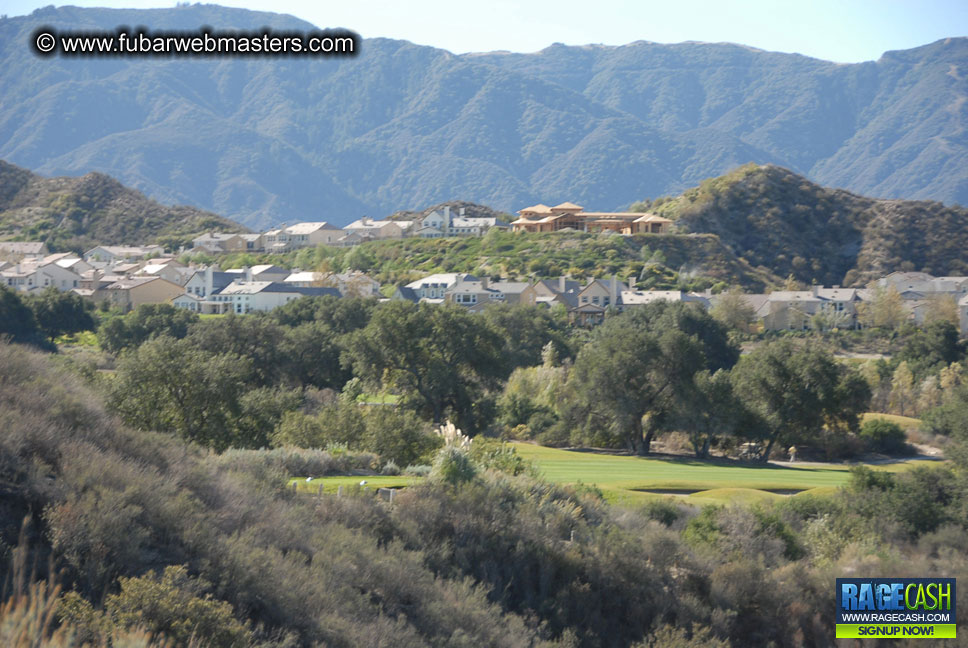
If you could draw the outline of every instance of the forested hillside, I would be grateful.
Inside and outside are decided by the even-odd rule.
[[[921,270],[939,276],[968,274],[968,259],[963,252],[968,246],[968,209],[929,201],[880,200],[820,186],[788,170],[774,166],[747,165],[721,177],[710,179],[674,198],[638,203],[634,208],[654,212],[677,220],[678,230],[714,234],[737,255],[754,266],[762,266],[783,277],[791,276],[806,283],[858,285],[897,270]]]
[[[45,178],[0,160],[0,239],[45,241],[52,251],[74,250],[80,252],[99,244],[132,244],[155,243],[170,246],[184,245],[195,235],[211,230],[241,232],[248,231],[234,222],[195,208],[182,206],[169,207],[147,198],[141,193],[125,187],[116,180],[101,173],[89,173],[80,177]]]

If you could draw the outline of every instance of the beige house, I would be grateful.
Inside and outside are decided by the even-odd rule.
[[[342,229],[346,233],[355,233],[364,239],[368,237],[374,239],[395,239],[404,237],[404,229],[398,222],[390,220],[376,221],[364,216],[363,218],[353,222]]]
[[[45,243],[36,241],[32,242],[24,242],[0,241],[0,260],[12,262],[16,262],[26,258],[30,258],[43,257],[49,255],[49,251]]]
[[[291,250],[317,246],[321,244],[328,245],[336,245],[344,233],[341,229],[327,222],[302,222],[267,231],[262,236],[260,243],[265,251],[277,253]]]
[[[126,312],[143,304],[152,304],[167,303],[185,292],[183,287],[160,277],[150,276],[124,278],[97,290],[92,296],[93,301],[108,301],[112,306],[119,307]]]
[[[814,318],[819,315],[823,316],[823,325],[832,328],[852,329],[858,327],[858,306],[863,302],[866,291],[850,288],[813,286],[810,290],[798,291],[777,291],[767,294],[744,294],[744,299],[753,310],[755,318],[765,330],[803,330],[813,327]],[[714,304],[718,297],[710,297]]]
[[[298,249],[308,247],[315,247],[320,244],[329,245],[334,245],[344,234],[343,230],[327,222],[300,222],[284,228],[290,249]]]
[[[161,246],[155,245],[149,245],[145,246],[98,246],[87,251],[83,257],[86,262],[103,262],[112,263],[145,259],[151,256],[159,256],[163,254],[164,250]]]
[[[230,253],[243,252],[247,251],[247,244],[245,239],[241,235],[232,233],[209,232],[193,239],[193,251],[202,251],[212,253]]]
[[[602,232],[609,231],[627,235],[643,233],[658,234],[669,233],[673,221],[656,215],[633,212],[588,212],[581,206],[568,202],[552,207],[542,204],[526,208],[519,211],[520,218],[511,224],[513,230],[519,232],[553,232],[567,229],[586,232]]]

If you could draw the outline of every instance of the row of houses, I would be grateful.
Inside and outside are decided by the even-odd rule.
[[[283,252],[320,245],[349,246],[372,240],[397,239],[406,237],[429,238],[480,236],[493,229],[521,232],[551,232],[565,230],[589,232],[611,232],[628,235],[643,233],[664,234],[670,231],[672,221],[656,215],[633,212],[590,212],[570,201],[552,207],[541,204],[519,210],[519,218],[510,224],[498,218],[467,217],[463,208],[454,216],[449,205],[415,220],[375,220],[365,217],[341,228],[324,221],[298,223],[273,229],[260,234],[238,234],[210,232],[193,239],[194,250],[212,253],[243,252]]]
[[[638,290],[632,279],[622,282],[617,279],[593,279],[584,284],[567,277],[533,282],[497,281],[468,274],[449,273],[431,275],[397,288],[392,298],[429,303],[454,303],[476,311],[498,303],[552,306],[559,303],[568,311],[570,321],[583,325],[594,325],[601,322],[610,309],[619,312],[658,300],[696,303],[706,308],[714,307],[723,296],[677,290]],[[753,313],[753,323],[763,330],[794,330],[810,328],[816,324],[815,316],[824,315],[829,326],[845,329],[859,328],[863,325],[859,316],[861,304],[874,300],[879,289],[894,287],[910,320],[919,325],[925,322],[927,314],[939,298],[951,299],[957,306],[961,332],[968,333],[968,277],[932,277],[923,273],[894,273],[875,282],[869,288],[851,288],[814,286],[807,290],[788,290],[757,294],[743,294],[742,298]]]
[[[549,307],[559,304],[567,310],[570,320],[581,325],[590,326],[601,322],[610,308],[619,311],[659,300],[695,302],[709,308],[709,297],[677,290],[665,291],[649,291],[636,289],[632,280],[623,283],[614,277],[610,279],[593,279],[585,284],[566,277],[533,282],[493,281],[488,278],[459,273],[444,273],[431,275],[397,288],[392,298],[427,303],[454,303],[476,312],[494,304],[541,306]]]
[[[49,254],[42,243],[0,244],[0,256],[15,260],[0,260],[0,283],[20,292],[29,293],[53,287],[65,291],[72,291],[95,302],[103,302],[126,311],[144,304],[169,303],[199,313],[213,313],[266,311],[303,296],[379,296],[380,284],[361,272],[333,273],[304,272],[267,264],[221,271],[217,266],[199,267],[183,264],[173,257],[155,256],[161,250],[156,246],[100,246],[89,251],[81,258],[71,253]]]
[[[373,240],[398,239],[406,237],[433,238],[456,236],[481,236],[491,229],[508,230],[509,224],[497,218],[465,217],[463,207],[456,216],[452,215],[450,207],[445,207],[440,212],[434,211],[424,217],[413,220],[375,220],[365,217],[341,228],[324,221],[299,223],[286,225],[257,234],[241,234],[210,232],[193,239],[193,250],[211,253],[262,252],[277,253],[321,245],[350,246]]]

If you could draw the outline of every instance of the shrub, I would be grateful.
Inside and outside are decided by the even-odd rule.
[[[909,452],[904,431],[897,423],[882,418],[874,418],[864,422],[859,434],[871,451],[882,452],[888,454],[904,454]]]
[[[434,461],[430,475],[431,479],[444,482],[453,485],[469,481],[475,477],[476,468],[465,450],[453,445],[447,445],[439,451]]]

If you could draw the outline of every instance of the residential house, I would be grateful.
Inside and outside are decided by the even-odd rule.
[[[425,238],[437,238],[447,236],[481,236],[492,228],[509,229],[509,224],[495,217],[465,217],[465,208],[460,208],[459,215],[453,218],[450,206],[445,206],[442,212],[434,211],[418,221],[414,236]]]
[[[387,220],[376,221],[366,217],[360,219],[351,223],[343,228],[344,232],[349,233],[354,233],[365,239],[368,238],[375,240],[390,239],[396,239],[404,237],[404,229],[397,221]]]
[[[380,295],[380,284],[364,273],[357,271],[351,271],[344,273],[327,273],[303,271],[294,271],[283,281],[288,285],[303,287],[332,287],[337,289],[343,297],[371,297]]]
[[[745,299],[754,310],[755,318],[762,326],[764,330],[793,330],[810,328],[815,315],[826,314],[827,325],[852,329],[858,327],[858,307],[864,300],[865,291],[851,288],[813,286],[810,290],[796,291],[775,291],[765,295],[746,295]],[[711,298],[714,304],[717,298]]]
[[[519,210],[520,218],[510,224],[514,231],[523,232],[551,232],[565,230],[573,230],[587,232],[612,232],[629,235],[642,233],[657,234],[664,234],[669,232],[672,224],[671,220],[655,215],[636,212],[588,212],[581,206],[568,202],[552,207],[541,204]]]
[[[235,268],[226,270],[227,273],[234,274],[238,277],[243,277],[247,280],[254,281],[282,282],[291,274],[289,270],[278,266],[266,264],[252,266],[251,268]]]
[[[98,246],[87,251],[83,257],[86,262],[90,263],[93,261],[113,263],[123,261],[130,261],[134,260],[145,259],[151,256],[160,256],[164,251],[163,247],[156,245],[149,245],[147,246]]]
[[[472,275],[459,273],[442,273],[427,276],[403,286],[409,290],[405,291],[398,289],[394,295],[395,299],[407,299],[411,301],[427,301],[440,303],[444,301],[446,291],[460,281],[478,281],[478,278]]]
[[[623,286],[618,295],[617,309],[621,311],[659,301],[664,301],[688,303],[696,303],[707,309],[710,307],[710,301],[708,297],[699,294],[686,292],[681,290],[639,290],[632,288],[627,288]]]
[[[263,243],[265,251],[271,253],[281,253],[289,251],[288,236],[284,226],[266,231],[263,235]]]
[[[194,269],[188,267],[174,259],[163,259],[151,260],[151,262],[143,264],[141,268],[134,272],[134,276],[158,276],[180,285],[184,285],[189,278],[194,273]]]
[[[520,298],[520,303],[550,306],[556,304],[562,304],[567,310],[578,305],[578,293],[583,289],[579,282],[563,276],[553,280],[539,280],[523,291]]]
[[[0,260],[15,262],[19,261],[25,258],[30,258],[43,257],[48,255],[49,251],[45,243],[36,241],[28,242],[0,241]]]
[[[489,282],[489,287],[498,291],[503,295],[503,302],[513,306],[521,304],[534,305],[530,303],[522,300],[524,293],[529,289],[531,284],[524,282],[519,282],[503,280]]]
[[[230,253],[245,252],[247,249],[247,242],[240,234],[232,233],[209,232],[193,239],[193,252],[202,251],[210,253]]]
[[[106,300],[112,305],[120,308],[125,311],[133,309],[143,304],[153,304],[166,303],[184,292],[184,287],[157,276],[143,276],[141,277],[127,277],[114,282],[94,292],[92,298],[96,301]]]
[[[231,312],[243,314],[255,311],[268,311],[296,299],[307,296],[341,296],[335,288],[315,287],[300,287],[287,285],[281,282],[236,280],[206,300],[214,303],[219,312]],[[185,302],[183,297],[176,305],[181,305]]]
[[[343,230],[327,222],[300,222],[285,228],[289,249],[297,249],[309,247],[315,247],[321,244],[328,245],[334,245],[344,234]]]
[[[466,276],[459,279],[444,292],[444,302],[463,306],[474,311],[478,311],[492,304],[505,303],[505,294],[490,286],[487,277],[478,278]]]
[[[63,291],[67,291],[80,287],[81,276],[69,268],[64,268],[54,262],[45,262],[42,258],[24,258],[20,263],[7,265],[0,272],[0,283],[19,291],[26,292],[44,289],[51,286]]]
[[[184,285],[184,292],[189,295],[203,299],[215,294],[228,285],[239,278],[238,274],[219,271],[217,266],[209,266],[204,269],[194,271]]]

